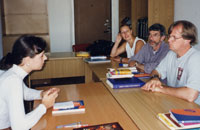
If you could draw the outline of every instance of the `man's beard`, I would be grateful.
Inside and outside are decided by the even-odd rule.
[[[155,47],[159,45],[160,41],[158,42],[152,41],[154,40],[149,40],[150,45],[153,47]],[[151,44],[152,43],[154,44]]]

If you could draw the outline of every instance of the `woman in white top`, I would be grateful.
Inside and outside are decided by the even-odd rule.
[[[0,75],[5,71],[1,70],[0,70]]]
[[[41,38],[29,35],[24,35],[16,40],[12,49],[12,52],[7,54],[0,62],[0,69],[5,70],[5,72],[0,75],[0,130],[27,130],[34,126],[45,113],[47,109],[53,106],[55,100],[58,95],[59,89],[53,88],[46,91],[40,91],[28,88],[24,83],[23,80],[30,72],[34,70],[38,70],[42,69],[44,62],[47,58],[44,53],[46,46],[46,42]],[[41,99],[42,101],[40,105],[35,109],[29,113],[25,115],[24,104],[24,100],[34,100],[36,99]]]
[[[125,25],[127,24],[120,26],[120,32],[117,36],[115,43],[111,51],[111,52],[110,56],[113,57],[114,60],[119,62],[128,63],[129,58],[134,55],[138,53],[141,48],[142,48],[145,43],[145,41],[137,37],[133,36],[133,34],[132,30],[129,25]],[[126,52],[127,54],[127,58],[124,58],[117,56],[123,53]],[[125,41],[125,43],[124,41],[120,47],[119,45],[120,43],[123,38]]]

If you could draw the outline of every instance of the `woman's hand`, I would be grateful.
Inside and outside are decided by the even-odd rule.
[[[120,62],[120,58],[121,57],[117,56],[112,59],[115,61]]]
[[[41,97],[42,99],[46,92],[47,93],[48,91],[52,91],[50,92],[53,93],[55,91],[59,92],[61,90],[58,88],[51,88],[45,91],[42,91],[41,93]]]
[[[60,90],[61,89],[56,88],[52,88],[48,90],[43,92],[42,104],[44,104],[47,109],[53,106],[55,102],[56,97],[57,99],[58,93]]]
[[[119,32],[116,38],[115,45],[116,43],[119,44],[121,42],[122,38],[121,34]]]

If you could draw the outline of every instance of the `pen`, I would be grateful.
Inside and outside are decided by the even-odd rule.
[[[56,127],[57,129],[60,128],[76,128],[88,126],[88,124],[81,124],[81,122],[77,122],[73,123],[64,125],[60,125]]]
[[[56,128],[73,128],[73,127],[81,124],[81,122],[76,122],[74,123],[73,123],[62,125],[57,126]]]

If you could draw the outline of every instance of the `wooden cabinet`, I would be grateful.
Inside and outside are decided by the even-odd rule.
[[[47,53],[48,61],[46,61],[45,65],[42,70],[36,71],[31,73],[30,76],[30,80],[44,79],[57,78],[69,77],[84,76],[84,62],[82,57],[77,57],[76,58],[75,53],[71,52],[56,52],[52,53]]]
[[[132,8],[131,13],[132,25],[134,34],[136,34],[137,22],[138,19],[142,17],[148,17],[148,26],[150,26],[155,23],[159,23],[164,25],[166,27],[166,31],[173,22],[174,20],[174,0],[132,0],[131,3]]]
[[[3,55],[5,55],[9,52],[11,51],[14,41],[19,37],[24,34],[31,34],[36,35],[43,38],[47,41],[48,45],[47,51],[49,51],[50,50],[49,45],[50,44],[49,39],[48,15],[47,8],[47,0],[4,0],[0,1],[2,5],[2,26],[3,32],[2,30],[3,36]]]

